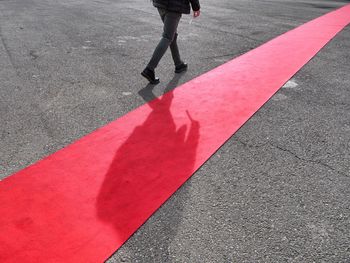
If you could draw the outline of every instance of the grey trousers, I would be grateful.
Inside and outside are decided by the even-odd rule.
[[[150,61],[146,67],[153,70],[157,67],[159,62],[165,53],[169,46],[170,46],[172,56],[175,66],[177,66],[183,63],[181,60],[177,44],[177,28],[182,15],[181,13],[177,13],[158,8],[159,13],[164,25],[162,37],[155,50]]]

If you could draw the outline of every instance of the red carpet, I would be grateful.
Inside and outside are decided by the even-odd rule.
[[[116,250],[234,133],[289,79],[323,47],[331,39],[350,22],[350,4],[342,8],[303,25],[191,81],[155,100],[135,110],[50,156],[0,182],[0,262],[102,262]]]

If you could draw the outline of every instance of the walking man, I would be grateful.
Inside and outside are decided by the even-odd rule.
[[[191,6],[193,11],[193,17],[195,18],[200,15],[200,5],[199,0],[153,0],[153,5],[157,8],[164,25],[162,37],[155,50],[153,54],[151,59],[146,67],[141,74],[144,77],[152,84],[158,84],[160,79],[155,77],[155,69],[168,48],[170,46],[172,56],[175,66],[175,73],[180,73],[187,70],[187,64],[181,60],[177,44],[177,28],[182,14],[190,14]]]

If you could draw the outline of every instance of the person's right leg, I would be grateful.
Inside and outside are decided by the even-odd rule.
[[[175,35],[172,42],[171,41],[170,48],[172,56],[175,66],[179,66],[179,65],[183,64],[182,60],[181,60],[177,43],[177,38],[178,34],[176,32]]]
[[[161,16],[164,23],[163,33],[162,37],[155,50],[150,61],[147,66],[148,69],[153,70],[157,67],[159,62],[170,45],[172,47],[171,51],[172,51],[173,58],[175,63],[181,63],[181,61],[178,50],[176,41],[173,44],[173,40],[176,40],[175,38],[178,25],[181,17],[180,13],[169,12],[164,10],[158,10]]]
[[[178,34],[176,31],[173,40],[170,45],[170,48],[171,52],[175,67],[175,73],[180,73],[187,70],[187,64],[182,61],[180,57],[179,48],[178,50],[177,40]],[[162,20],[164,24],[165,15],[164,13],[160,11],[160,15],[162,19]]]

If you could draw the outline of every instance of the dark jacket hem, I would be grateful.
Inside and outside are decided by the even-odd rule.
[[[193,11],[198,11],[200,8],[199,0],[153,0],[153,5],[157,8],[159,8],[174,12],[185,14],[190,14],[191,8],[191,6]]]

